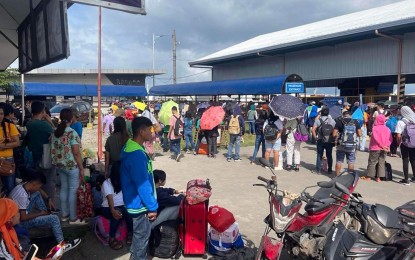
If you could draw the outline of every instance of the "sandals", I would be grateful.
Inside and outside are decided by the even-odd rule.
[[[360,179],[368,181],[369,181],[373,180],[371,178],[366,176],[362,176],[361,178],[360,176]]]
[[[285,170],[290,171],[293,169],[290,165],[287,165],[285,168]]]
[[[127,236],[126,243],[127,245],[131,245],[132,243],[132,236],[133,238],[132,234],[128,234]]]
[[[119,250],[123,248],[123,244],[119,241],[115,239],[110,239],[109,242],[109,247],[114,250]]]

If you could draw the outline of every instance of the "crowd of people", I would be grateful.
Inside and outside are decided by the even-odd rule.
[[[377,103],[375,109],[356,103],[352,106],[348,103],[334,105],[316,104],[313,100],[303,114],[295,118],[284,118],[275,114],[269,104],[245,104],[245,108],[223,105],[213,102],[204,107],[181,104],[172,106],[168,120],[163,123],[158,117],[163,105],[159,102],[147,106],[113,103],[107,114],[102,116],[102,129],[105,136],[105,164],[103,176],[97,179],[97,185],[103,197],[96,212],[110,220],[109,246],[116,251],[124,245],[114,237],[122,220],[126,221],[128,232],[126,242],[134,259],[144,259],[147,252],[147,244],[151,229],[163,221],[176,218],[183,191],[163,187],[166,182],[166,173],[160,170],[153,170],[152,163],[155,159],[154,143],[159,142],[165,152],[170,151],[172,159],[178,162],[186,154],[201,155],[201,144],[206,141],[207,147],[204,153],[210,158],[217,158],[218,144],[226,139],[227,146],[226,161],[241,162],[240,148],[245,135],[255,135],[255,145],[250,160],[250,164],[259,164],[257,157],[260,149],[262,158],[269,161],[273,157],[273,163],[265,167],[272,167],[276,170],[299,171],[301,166],[301,142],[316,144],[316,165],[311,171],[318,174],[326,173],[339,175],[346,158],[349,170],[353,170],[358,150],[369,153],[366,180],[375,179],[378,183],[385,174],[385,156],[398,157],[398,146],[402,157],[404,178],[399,182],[409,186],[409,163],[415,174],[415,114],[412,107],[404,106],[385,110],[384,103]],[[61,223],[66,221],[70,225],[84,225],[86,220],[78,218],[76,195],[80,182],[84,179],[82,151],[82,127],[78,125],[76,111],[68,108],[61,109],[59,124],[53,121],[42,102],[32,101],[29,110],[31,118],[25,122],[27,133],[20,132],[18,126],[24,124],[17,116],[16,107],[0,102],[0,159],[11,162],[24,159],[16,170],[23,181],[16,184],[16,173],[1,177],[3,195],[10,199],[0,199],[0,208],[10,209],[7,215],[0,216],[1,235],[0,242],[0,259],[20,259],[27,246],[21,243],[15,229],[28,229],[44,226],[50,227],[57,242],[67,252],[81,243],[79,238],[69,241],[64,240]],[[224,116],[209,129],[203,129],[200,121],[210,108],[223,106]],[[54,197],[57,182],[60,183],[59,195],[61,208],[60,219],[56,213]],[[47,156],[53,165],[45,168]],[[366,135],[371,135],[367,150]],[[335,147],[335,162],[332,154]],[[304,138],[303,128],[308,137]]]

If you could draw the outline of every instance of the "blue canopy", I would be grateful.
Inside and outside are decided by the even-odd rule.
[[[75,84],[59,83],[49,83],[29,82],[25,82],[25,95],[32,96],[97,96],[97,85],[83,84],[73,83]],[[143,96],[147,96],[147,92],[145,86],[118,85],[101,85],[101,96],[117,96],[122,97]],[[14,95],[21,95],[21,90],[16,87]]]
[[[252,78],[233,80],[216,81],[206,82],[197,82],[155,86],[149,90],[149,95],[156,96],[189,96],[196,95],[203,96],[226,95],[257,95],[278,94],[282,93],[284,84],[289,76],[287,75],[282,75],[270,77]]]

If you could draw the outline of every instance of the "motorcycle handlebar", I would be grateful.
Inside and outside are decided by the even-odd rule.
[[[257,179],[262,181],[268,184],[270,183],[270,180],[267,179],[261,176],[258,176]]]
[[[317,199],[313,197],[308,193],[307,192],[303,192],[303,196],[307,198],[307,199],[312,201],[317,202],[324,204],[325,204],[325,202],[321,200]]]

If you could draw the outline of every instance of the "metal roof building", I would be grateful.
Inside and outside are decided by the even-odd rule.
[[[292,74],[297,74],[302,77],[307,87],[329,87],[338,86],[346,95],[373,94],[381,83],[389,82],[396,83],[398,71],[401,63],[401,73],[406,76],[406,82],[415,83],[415,1],[409,0],[332,18],[284,30],[258,36],[189,63],[193,67],[212,66],[212,77],[213,81]],[[400,41],[402,45],[402,55],[400,60]]]

